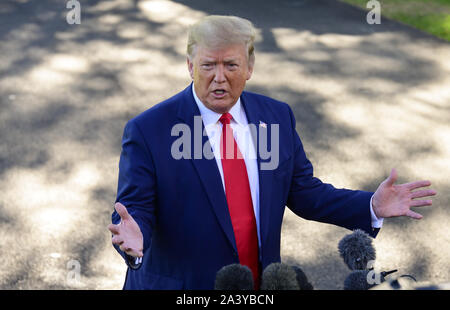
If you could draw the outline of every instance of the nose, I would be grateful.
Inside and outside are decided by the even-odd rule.
[[[224,69],[223,65],[217,65],[216,68],[215,72],[214,81],[216,83],[222,83],[226,81],[225,75],[224,73]]]

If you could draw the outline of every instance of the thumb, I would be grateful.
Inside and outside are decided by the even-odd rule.
[[[398,175],[397,170],[394,168],[392,168],[390,175],[387,179],[386,182],[387,180],[387,185],[391,186],[396,182]]]
[[[127,220],[131,217],[127,211],[127,209],[124,205],[119,202],[118,201],[115,205],[115,209],[117,213],[118,213],[122,220]]]

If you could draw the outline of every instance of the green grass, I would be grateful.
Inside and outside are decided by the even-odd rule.
[[[389,18],[401,22],[443,39],[450,41],[450,0],[379,0],[381,7],[381,16]],[[340,0],[342,1],[359,7],[368,10],[366,6],[369,0]]]

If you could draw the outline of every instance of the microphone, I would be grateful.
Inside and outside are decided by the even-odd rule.
[[[386,281],[386,276],[398,271],[396,269],[388,271],[384,271],[377,273],[373,270],[356,270],[348,275],[344,282],[344,290],[368,290]],[[373,274],[369,275],[369,273],[370,272]]]
[[[388,279],[383,283],[372,288],[372,290],[404,290],[419,289],[413,284],[417,281],[416,280],[413,276],[409,275],[402,275],[398,277],[393,279]]]
[[[339,252],[345,263],[350,270],[363,270],[368,269],[368,262],[376,259],[376,254],[375,249],[372,244],[372,238],[366,233],[360,229],[356,229],[352,233],[345,236],[341,239],[338,245]]]
[[[450,282],[446,283],[434,284],[430,284],[430,283],[418,285],[413,288],[416,290],[450,290]]]
[[[368,280],[368,274],[371,270],[355,270],[348,275],[344,282],[344,290],[368,290],[385,281],[384,275],[380,274],[380,283],[376,283],[374,280],[374,283],[370,284]]]
[[[222,267],[217,273],[215,281],[215,290],[253,290],[254,288],[253,276],[251,270],[246,266],[238,264],[233,264]]]
[[[263,272],[262,277],[261,290],[300,290],[299,284],[297,281],[297,275],[295,271],[291,266],[281,263],[273,263],[268,265]]]
[[[309,282],[306,275],[303,271],[299,266],[292,265],[291,267],[291,269],[292,267],[296,274],[296,279],[299,286],[300,290],[314,290],[314,289],[311,283],[309,283]]]

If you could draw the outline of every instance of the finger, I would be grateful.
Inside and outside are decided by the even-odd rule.
[[[108,226],[108,230],[114,234],[117,235],[119,234],[119,227],[118,225],[110,224]]]
[[[415,212],[411,210],[409,210],[406,212],[406,216],[419,220],[420,219],[423,217],[422,215]]]
[[[143,257],[143,253],[142,250],[136,250],[131,248],[124,244],[121,244],[119,248],[120,248],[120,250],[124,252],[128,255],[135,257]]]
[[[122,220],[126,220],[129,219],[130,216],[128,212],[127,213],[127,208],[122,204],[119,202],[118,201],[115,205],[115,209],[117,213],[118,213]]]
[[[410,206],[413,207],[417,207],[428,206],[432,205],[432,200],[413,200]]]
[[[393,169],[392,167],[390,175],[387,179],[386,182],[387,180],[387,185],[391,186],[396,182],[398,175],[397,171],[394,167]]]
[[[412,196],[411,197],[412,199],[436,195],[437,192],[434,190],[417,190],[419,191],[411,192]]]
[[[124,241],[122,237],[118,235],[114,236],[112,239],[112,243],[116,245],[122,245]]]
[[[138,251],[131,249],[129,249],[129,250],[125,252],[127,254],[134,257],[143,257],[143,253],[142,251]]]
[[[119,247],[121,251],[122,251],[128,254],[127,252],[131,251],[131,248],[126,245],[127,244],[122,243]]]
[[[410,190],[413,190],[418,188],[430,186],[431,184],[431,182],[427,180],[420,180],[422,181],[418,181],[402,184],[405,186]]]

